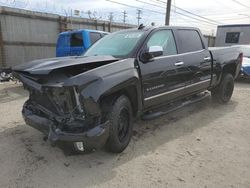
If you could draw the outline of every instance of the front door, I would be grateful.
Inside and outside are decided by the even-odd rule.
[[[145,108],[156,106],[165,103],[174,99],[182,95],[183,90],[185,87],[185,76],[186,70],[183,66],[183,60],[181,56],[177,55],[177,50],[175,41],[172,30],[168,29],[164,29],[162,30],[158,30],[150,34],[150,35],[143,49],[149,48],[151,46],[161,46],[163,49],[163,55],[152,59],[148,62],[144,63],[140,61],[140,66],[142,79],[142,83],[144,99],[144,104]]]

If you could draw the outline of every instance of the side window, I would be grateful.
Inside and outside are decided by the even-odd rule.
[[[71,33],[70,46],[73,47],[82,47],[83,45],[83,40],[82,33],[73,33],[72,35]]]
[[[198,32],[194,30],[188,30],[180,29],[182,30],[178,30],[178,34],[180,43],[180,53],[184,53],[198,51],[204,49],[202,43],[201,38]]]
[[[101,38],[101,34],[100,33],[90,32],[90,36],[91,44],[93,44]]]
[[[150,38],[147,43],[147,47],[154,46],[161,46],[163,49],[163,56],[172,55],[177,54],[177,51],[175,42],[173,34],[171,30],[162,30],[154,33]]]
[[[225,43],[238,43],[239,42],[240,32],[227,32],[226,35]]]

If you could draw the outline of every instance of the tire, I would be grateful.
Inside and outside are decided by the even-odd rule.
[[[112,102],[105,103],[106,107],[105,113],[106,118],[104,119],[109,120],[110,124],[109,131],[109,137],[107,141],[106,146],[109,151],[113,153],[121,153],[128,145],[130,141],[132,136],[133,126],[133,116],[131,103],[127,97],[123,95],[122,95]]]
[[[219,86],[212,90],[211,91],[212,100],[215,102],[222,104],[224,104],[228,102],[231,98],[233,93],[234,87],[234,79],[232,75],[228,73],[224,74],[226,75],[223,75],[221,82],[219,85]]]

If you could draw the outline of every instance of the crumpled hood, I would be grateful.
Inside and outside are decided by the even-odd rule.
[[[97,63],[111,61],[116,61],[119,59],[112,57],[114,56],[88,56],[90,57],[82,56],[75,56],[71,57],[66,57],[56,58],[42,59],[36,60],[13,67],[13,71],[22,72],[27,72],[31,74],[37,74],[41,75],[44,74],[48,74],[53,70],[62,68],[75,66],[79,65]]]

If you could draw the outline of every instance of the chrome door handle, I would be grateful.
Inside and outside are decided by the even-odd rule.
[[[178,66],[184,65],[184,62],[177,62],[173,65]]]
[[[204,61],[210,61],[212,59],[210,57],[206,57],[205,56]]]

